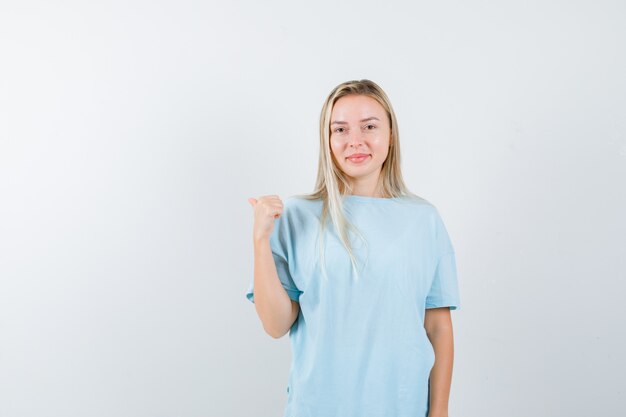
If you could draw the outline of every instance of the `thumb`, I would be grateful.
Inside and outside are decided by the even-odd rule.
[[[257,203],[258,200],[254,198],[248,198],[248,201],[253,208]]]

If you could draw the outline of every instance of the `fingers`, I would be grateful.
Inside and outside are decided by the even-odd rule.
[[[258,197],[258,199],[249,196],[248,201],[253,208],[255,220],[254,222],[253,233],[255,240],[269,238],[273,230],[275,220],[281,216],[284,207],[282,202],[278,195],[266,195]]]
[[[268,204],[277,205],[282,207],[282,201],[278,195],[264,195],[266,196],[261,196],[256,199],[252,197],[248,198],[248,201],[253,207],[262,200]]]
[[[258,209],[257,205],[259,205],[263,212],[269,215],[273,218],[278,218],[282,212],[283,208],[283,203],[278,195],[265,195],[258,197],[258,199],[252,197],[248,198],[248,201],[253,208]]]

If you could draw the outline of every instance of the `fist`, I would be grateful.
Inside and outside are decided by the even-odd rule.
[[[283,204],[280,198],[276,195],[261,196],[257,199],[253,198],[249,198],[248,201],[254,210],[254,215],[253,238],[256,240],[269,239],[273,230],[274,224],[274,220],[282,214],[283,208]]]

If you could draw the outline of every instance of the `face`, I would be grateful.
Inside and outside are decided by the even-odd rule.
[[[342,171],[362,185],[368,184],[373,186],[377,181],[383,163],[386,159],[389,152],[390,136],[391,132],[387,114],[383,107],[375,99],[364,95],[351,94],[342,97],[336,101],[331,114],[330,137],[330,144],[332,152]]]

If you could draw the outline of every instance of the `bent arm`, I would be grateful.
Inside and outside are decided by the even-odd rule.
[[[266,332],[271,336],[275,338],[280,338],[288,332],[299,314],[299,303],[290,298],[280,282],[271,250],[269,239],[264,239],[254,240],[254,297],[256,310]]]

